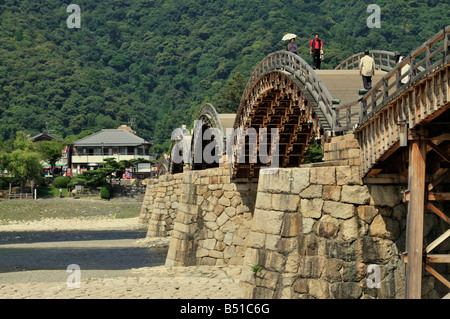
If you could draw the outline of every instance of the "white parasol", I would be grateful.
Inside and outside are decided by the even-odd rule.
[[[295,38],[298,36],[292,33],[287,33],[289,34],[285,34],[282,39],[283,41],[288,40],[292,40],[290,39]]]

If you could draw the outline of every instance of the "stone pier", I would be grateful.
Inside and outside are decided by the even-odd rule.
[[[406,216],[406,205],[402,200],[402,185],[364,185],[360,174],[358,145],[352,134],[333,138],[324,148],[324,162],[304,165],[298,168],[261,169],[258,183],[234,183],[230,178],[230,167],[225,164],[218,168],[195,171],[186,170],[181,174],[161,176],[158,181],[149,181],[141,215],[142,225],[148,224],[148,237],[172,235],[165,266],[220,265],[242,265],[240,282],[245,298],[331,298],[335,299],[360,298],[404,298],[405,266],[402,255],[405,250]],[[430,276],[423,279],[422,298],[439,298],[439,284]],[[424,235],[426,241],[434,236],[432,230],[439,226],[437,217],[426,211]]]

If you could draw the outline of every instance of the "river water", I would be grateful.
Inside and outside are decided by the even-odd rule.
[[[0,232],[0,283],[39,281],[61,281],[68,277],[67,266],[77,264],[85,278],[92,278],[128,275],[131,268],[150,267],[164,265],[168,247],[155,247],[149,248],[137,244],[137,240],[146,237],[146,231],[132,230],[128,231],[118,230],[107,230],[103,231],[51,231],[29,232]]]

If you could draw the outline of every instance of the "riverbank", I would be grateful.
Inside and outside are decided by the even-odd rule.
[[[49,198],[34,200],[29,199],[5,200],[0,201],[0,225],[28,222],[32,222],[51,219],[68,219],[79,218],[83,219],[92,218],[122,219],[138,217],[142,206],[142,202],[134,200],[113,200],[109,201],[96,199]]]
[[[91,201],[87,203],[76,200],[49,200],[46,205],[39,204],[50,212],[65,203],[76,213],[62,215],[56,211],[47,218],[40,212],[32,212],[38,219],[33,220],[5,219],[0,226],[0,236],[11,236],[15,240],[2,240],[0,246],[0,252],[5,259],[9,257],[0,273],[0,299],[20,299],[24,298],[43,299],[112,299],[194,299],[199,298],[222,299],[238,299],[242,297],[239,281],[240,267],[195,266],[191,267],[165,267],[164,264],[170,238],[145,238],[145,230],[139,228],[138,217],[119,218],[120,212],[114,212],[117,206],[127,206],[126,203],[97,202]],[[67,281],[70,275],[67,271],[67,266],[72,263],[80,265],[80,288],[68,288]],[[114,268],[115,263],[119,264],[125,261],[139,265],[151,261],[151,267],[132,267],[122,266]],[[117,239],[118,234],[132,234],[131,237]]]

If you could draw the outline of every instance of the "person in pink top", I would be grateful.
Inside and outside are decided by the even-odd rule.
[[[313,59],[313,69],[320,69],[321,61],[321,53],[323,48],[323,44],[322,40],[319,39],[319,35],[316,33],[310,44],[310,55],[312,55]]]

